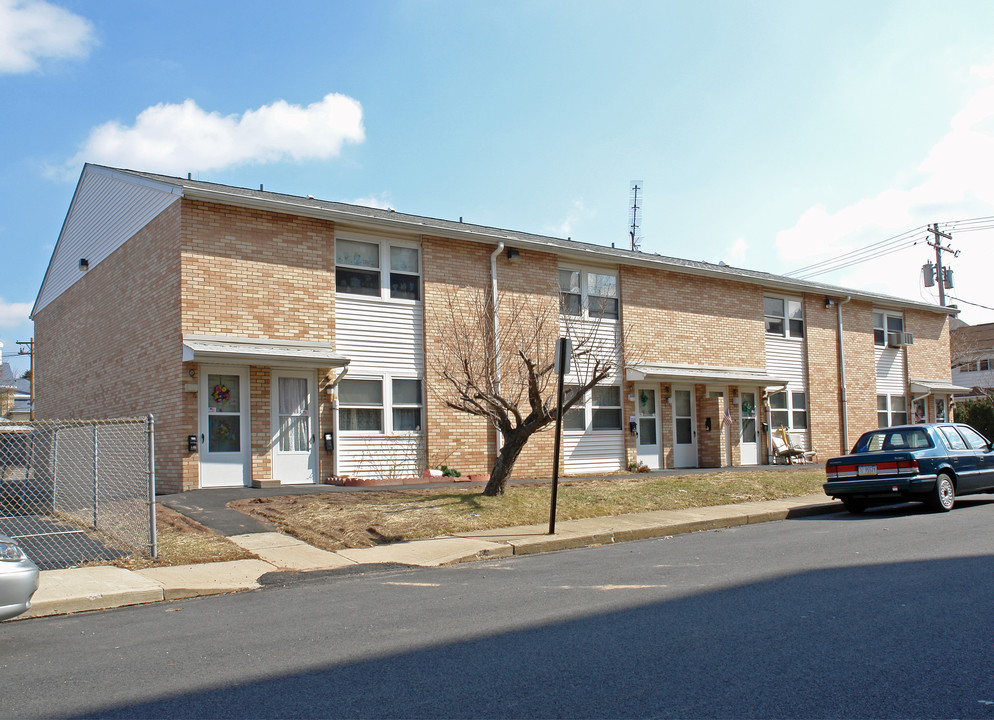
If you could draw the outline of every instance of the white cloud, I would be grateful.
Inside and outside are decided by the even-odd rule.
[[[378,196],[369,196],[348,201],[352,204],[376,209],[387,210],[393,210],[394,208],[389,198],[388,193],[382,193]]]
[[[360,143],[365,137],[360,102],[346,96],[333,93],[308,106],[292,105],[282,100],[239,115],[223,115],[202,109],[190,98],[181,104],[159,104],[142,110],[131,127],[110,121],[92,130],[82,150],[66,164],[66,172],[74,176],[84,162],[174,174],[215,170],[248,163],[262,163],[284,161],[322,160],[338,156],[345,142]]]
[[[0,0],[0,74],[26,73],[39,69],[41,59],[68,59],[85,58],[96,41],[92,24],[87,20],[65,9],[40,0]]]
[[[580,200],[575,200],[572,204],[564,219],[558,224],[544,227],[543,232],[550,235],[558,237],[571,237],[573,230],[579,222],[591,216],[591,213]]]
[[[745,266],[746,254],[748,247],[747,243],[743,237],[738,237],[726,251],[727,260],[724,261],[728,264],[741,267]]]
[[[32,308],[32,304],[25,302],[13,302],[9,303],[0,298],[0,327],[7,328],[11,328],[29,322],[29,314]]]
[[[858,249],[921,227],[919,245],[841,271],[811,278],[820,281],[926,301],[935,302],[936,290],[922,288],[921,266],[934,256],[934,250],[925,243],[924,225],[994,215],[994,175],[989,171],[994,164],[994,66],[973,69],[973,74],[984,83],[951,119],[949,132],[938,140],[920,163],[915,179],[901,188],[889,188],[833,212],[821,204],[809,208],[792,227],[777,234],[776,246],[785,267],[794,269]],[[954,267],[956,287],[949,294],[988,305],[989,272],[994,256],[991,232],[959,233],[954,230],[952,245],[963,253],[957,261],[944,252],[942,261]],[[994,315],[961,303],[962,317],[968,322],[994,322]]]

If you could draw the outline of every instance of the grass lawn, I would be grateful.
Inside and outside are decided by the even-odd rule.
[[[483,497],[479,487],[447,486],[443,488],[285,496],[237,500],[228,506],[269,522],[281,530],[315,546],[329,551],[441,536],[464,531],[548,523],[552,484],[509,486],[504,497]],[[557,499],[557,521],[659,510],[709,506],[783,498],[822,492],[824,470],[816,466],[798,466],[703,474],[656,476],[625,475],[604,478],[560,481]]]

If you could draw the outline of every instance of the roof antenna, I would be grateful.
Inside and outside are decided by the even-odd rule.
[[[640,251],[641,242],[643,238],[639,233],[642,220],[641,204],[644,200],[644,187],[642,181],[634,180],[630,184],[631,216],[631,224],[629,230],[632,251],[636,252]]]

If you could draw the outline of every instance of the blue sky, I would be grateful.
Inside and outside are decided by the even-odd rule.
[[[50,2],[0,0],[0,242],[6,261],[0,285],[0,339],[5,357],[24,370],[16,343],[33,335],[28,318],[84,161],[275,190],[606,244],[626,245],[631,180],[643,182],[642,251],[783,273],[915,230],[899,252],[812,279],[933,302],[938,294],[922,287],[920,267],[935,254],[924,242],[923,226],[994,215],[994,3],[958,1],[704,2],[387,2]],[[994,322],[990,276],[994,230],[967,231],[953,227],[955,290],[967,323]]]

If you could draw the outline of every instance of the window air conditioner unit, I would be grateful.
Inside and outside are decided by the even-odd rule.
[[[888,346],[894,348],[902,347],[914,344],[914,338],[912,333],[902,332],[890,332],[888,335]]]

